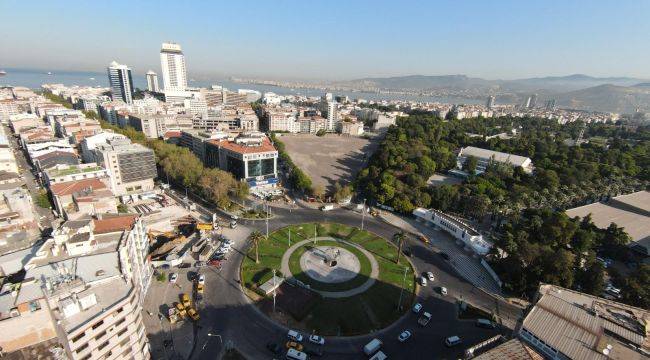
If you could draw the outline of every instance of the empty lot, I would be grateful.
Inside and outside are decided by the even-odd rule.
[[[309,176],[315,185],[323,185],[327,191],[332,190],[334,185],[338,180],[346,184],[353,179],[357,172],[361,170],[365,164],[366,157],[370,157],[378,145],[379,138],[368,139],[331,134],[321,137],[305,134],[298,135],[285,135],[279,138],[285,145],[286,150],[295,164]]]

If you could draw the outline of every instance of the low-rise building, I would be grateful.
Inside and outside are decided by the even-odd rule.
[[[530,158],[522,156],[469,146],[467,147],[461,148],[457,158],[457,168],[462,169],[468,157],[473,157],[477,159],[477,163],[475,172],[479,174],[483,173],[491,162],[495,162],[508,164],[514,167],[520,167],[525,172],[531,174],[534,169],[532,161]]]
[[[78,213],[83,214],[80,210],[91,210],[88,214],[94,214],[106,212],[117,213],[117,204],[112,193],[107,185],[109,178],[90,178],[88,179],[50,184],[49,189],[52,195],[56,211],[63,217],[68,219],[70,215]]]
[[[95,163],[85,163],[76,165],[60,164],[50,168],[46,169],[42,175],[45,184],[49,185],[57,183],[74,181],[95,178],[101,178],[108,177],[109,175],[108,171]]]
[[[448,233],[456,239],[462,241],[466,247],[470,249],[479,255],[486,255],[493,246],[489,241],[485,240],[481,234],[475,229],[460,219],[437,210],[433,209],[416,208],[413,213],[417,221],[423,222],[428,226],[433,226],[443,230]]]
[[[518,337],[549,359],[599,360],[616,359],[647,359],[650,354],[650,339],[648,335],[647,327],[650,322],[650,312],[646,310],[553,285],[541,284],[533,305],[518,329]]]

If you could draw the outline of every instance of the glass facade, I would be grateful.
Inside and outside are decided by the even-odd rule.
[[[241,179],[244,178],[245,174],[244,170],[244,163],[242,160],[229,156],[227,156],[227,167],[228,171],[232,173],[237,179]]]
[[[275,173],[274,164],[274,158],[266,159],[254,160],[248,161],[248,177],[255,177],[273,174]]]

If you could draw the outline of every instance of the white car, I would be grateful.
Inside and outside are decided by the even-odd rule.
[[[441,295],[447,296],[446,295],[448,294],[447,289],[446,287],[441,287],[440,290]]]
[[[412,333],[408,330],[404,330],[398,337],[399,342],[404,342],[408,340],[412,335]]]
[[[427,286],[427,282],[426,278],[422,276],[422,277],[419,278],[419,283],[422,287],[426,287]]]
[[[427,272],[426,275],[426,277],[428,280],[433,282],[434,280],[434,276],[432,272]]]
[[[169,281],[172,283],[176,283],[176,282],[178,278],[178,274],[176,273],[171,273],[169,277]]]
[[[198,279],[198,283],[202,285],[205,283],[205,278],[204,274],[200,274]]]
[[[287,334],[287,337],[291,340],[298,342],[302,342],[303,338],[303,335],[298,332],[294,330],[289,330]]]
[[[324,345],[325,343],[325,341],[323,337],[313,334],[311,336],[310,334],[309,341],[312,343],[320,345]]]
[[[422,310],[423,306],[419,303],[417,303],[413,306],[412,311],[417,314],[418,313]]]

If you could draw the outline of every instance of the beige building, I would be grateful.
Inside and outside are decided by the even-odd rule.
[[[98,164],[107,169],[111,174],[110,179],[112,192],[117,196],[136,194],[154,190],[154,179],[157,175],[153,149],[152,150],[139,144],[133,144],[127,139],[108,139],[107,143],[98,145],[95,150]]]

